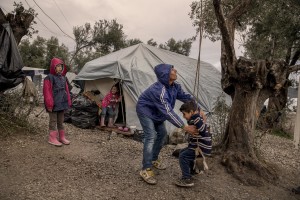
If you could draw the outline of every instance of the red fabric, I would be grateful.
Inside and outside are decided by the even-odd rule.
[[[54,106],[54,102],[52,90],[52,85],[50,80],[48,79],[44,79],[43,88],[44,100],[45,106],[47,109],[48,110],[52,110]]]
[[[106,107],[110,105],[114,108],[116,105],[118,98],[119,100],[119,95],[115,94],[114,96],[111,91],[104,97],[104,99],[102,101],[102,107]]]
[[[65,65],[63,61],[57,58],[53,58],[51,61],[50,68],[50,73],[54,75],[56,75],[55,66],[59,64],[63,64],[64,65],[62,73],[63,76],[65,76],[67,72],[67,66]]]
[[[66,89],[68,101],[69,108],[70,107],[72,106],[72,103],[69,90],[68,85],[66,80]]]

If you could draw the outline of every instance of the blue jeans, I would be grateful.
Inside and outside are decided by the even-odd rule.
[[[152,161],[156,161],[163,146],[165,138],[167,134],[167,130],[166,130],[164,122],[156,122],[144,115],[138,113],[138,117],[144,133],[143,144],[144,144],[143,151],[143,158],[142,165],[143,165],[142,169],[144,170],[144,169],[152,167]]]
[[[103,107],[102,110],[101,114],[102,116],[106,116],[106,113],[108,113],[109,118],[113,118],[116,114],[116,109],[114,110],[113,108],[109,107]]]
[[[193,169],[195,157],[195,150],[191,149],[188,147],[183,149],[182,149],[179,154],[179,162],[182,173],[182,178],[184,179],[188,179],[192,177],[191,174],[191,170]]]

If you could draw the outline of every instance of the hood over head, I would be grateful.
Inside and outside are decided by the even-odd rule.
[[[63,67],[61,75],[65,76],[67,72],[67,67],[61,59],[57,58],[53,58],[51,61],[50,68],[50,74],[56,75],[56,73],[55,69],[56,65],[61,64],[63,65]]]
[[[173,67],[173,65],[167,64],[160,64],[156,66],[155,65],[154,71],[159,81],[167,87],[169,87],[170,74],[171,70]]]

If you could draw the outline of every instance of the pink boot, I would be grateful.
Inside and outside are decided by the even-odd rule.
[[[57,131],[54,131],[50,130],[49,133],[49,139],[48,143],[52,144],[52,145],[60,147],[61,145],[62,147],[62,143],[60,143],[57,139]]]
[[[71,144],[70,143],[70,141],[68,141],[65,137],[65,131],[63,130],[59,130],[59,141],[64,144],[67,145]]]

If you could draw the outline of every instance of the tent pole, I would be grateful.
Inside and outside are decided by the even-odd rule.
[[[298,92],[297,107],[296,118],[295,122],[294,135],[294,144],[296,149],[298,149],[299,145],[300,133],[300,123],[299,125],[300,117],[300,95],[299,86],[298,88]],[[299,83],[300,81],[300,76],[299,78]]]
[[[123,102],[123,98],[122,94],[123,94],[122,90],[122,86],[121,81],[123,80],[120,80],[119,83],[120,93],[122,97],[121,100],[121,104],[122,116],[122,120],[123,124],[125,124],[126,127],[126,124],[124,116]]]

